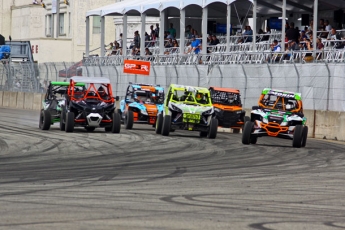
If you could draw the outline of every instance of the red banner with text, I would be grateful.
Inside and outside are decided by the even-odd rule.
[[[130,60],[124,60],[124,67],[123,72],[125,73],[136,74],[145,75],[149,75],[150,73],[150,62],[148,61]]]

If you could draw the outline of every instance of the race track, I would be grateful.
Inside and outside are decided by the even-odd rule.
[[[19,110],[0,108],[0,229],[50,229],[114,229],[134,230],[151,229],[164,230],[187,229],[261,229],[345,229],[345,142],[333,142],[322,140],[309,139],[306,148],[293,149],[291,140],[265,137],[258,139],[258,144],[246,146],[241,144],[241,134],[221,133],[213,140],[199,137],[198,132],[177,131],[166,137],[156,134],[150,125],[134,125],[134,130],[126,130],[122,127],[120,134],[105,133],[103,129],[97,129],[93,132],[88,132],[82,128],[76,128],[74,133],[61,132],[55,123],[48,132],[38,129],[39,111]]]

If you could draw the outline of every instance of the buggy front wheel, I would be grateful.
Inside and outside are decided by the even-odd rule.
[[[51,121],[51,115],[49,111],[47,110],[42,110],[40,114],[39,127],[42,130],[48,130],[50,129]]]

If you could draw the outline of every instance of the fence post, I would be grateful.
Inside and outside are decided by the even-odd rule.
[[[329,107],[330,93],[331,77],[331,75],[329,67],[327,63],[325,61],[325,65],[327,69],[328,73],[328,79],[327,94],[327,111],[329,111]]]
[[[246,102],[247,94],[247,75],[245,71],[245,69],[242,63],[241,65],[245,78],[245,83],[244,98],[243,100],[245,105]]]
[[[295,63],[293,63],[293,64],[295,68],[295,70],[297,74],[297,92],[300,92],[300,75],[297,68]]]

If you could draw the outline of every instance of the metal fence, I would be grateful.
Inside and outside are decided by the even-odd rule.
[[[263,88],[269,87],[298,92],[302,93],[305,108],[316,110],[345,111],[345,83],[344,79],[345,65],[342,54],[337,57],[326,52],[322,52],[326,57],[330,55],[329,59],[316,60],[310,63],[302,58],[304,53],[300,53],[287,61],[281,59],[273,61],[273,55],[267,62],[267,56],[259,58],[253,58],[257,54],[247,55],[243,53],[202,55],[173,55],[155,56],[156,60],[151,60],[152,65],[149,76],[136,75],[123,73],[123,56],[99,58],[90,58],[78,63],[46,63],[30,65],[26,63],[7,63],[0,65],[1,89],[11,91],[44,92],[46,84],[50,81],[63,81],[74,75],[108,77],[113,85],[114,95],[124,97],[128,82],[137,82],[153,84],[159,84],[166,88],[172,83],[207,87],[214,86],[233,87],[241,90],[244,107],[249,108],[257,103],[258,96]]]

